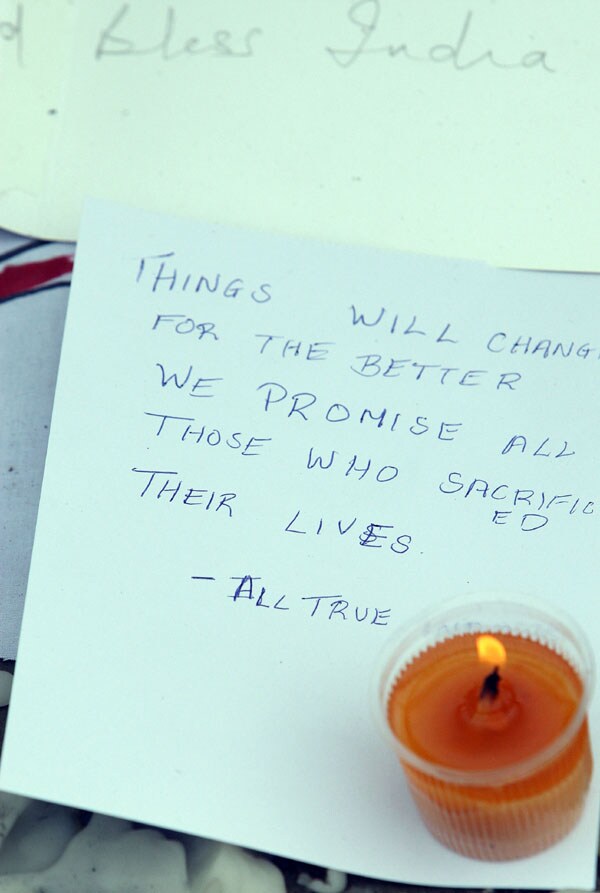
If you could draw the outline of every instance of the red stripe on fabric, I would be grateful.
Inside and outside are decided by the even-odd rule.
[[[14,295],[39,287],[53,280],[71,272],[73,268],[73,255],[62,255],[44,260],[22,264],[8,265],[0,272],[0,301],[9,298]]]

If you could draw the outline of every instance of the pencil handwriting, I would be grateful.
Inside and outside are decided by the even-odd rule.
[[[416,47],[403,40],[373,44],[374,38],[382,36],[381,19],[382,5],[381,0],[354,0],[348,8],[347,17],[354,29],[355,42],[348,47],[336,48],[329,46],[325,48],[334,63],[343,68],[349,68],[365,55],[384,55],[392,59],[400,58],[409,63],[449,64],[456,71],[469,71],[484,63],[498,69],[527,69],[539,68],[548,73],[553,73],[557,70],[549,64],[547,51],[538,49],[517,52],[513,58],[501,58],[499,53],[481,42],[474,33],[474,14],[472,10],[467,10],[454,35],[446,42],[433,43],[429,46]]]
[[[127,31],[130,8],[130,4],[123,3],[109,23],[100,33],[94,56],[98,60],[110,56],[139,56],[158,55],[165,61],[171,61],[182,56],[195,56],[200,55],[225,58],[247,58],[254,54],[254,42],[262,33],[261,28],[251,27],[239,37],[235,37],[231,32],[225,29],[217,29],[207,40],[196,36],[182,36],[179,31],[176,12],[173,6],[167,6],[158,40],[148,45],[137,41],[131,30]]]
[[[14,10],[14,14],[13,18],[6,18],[0,19],[0,46],[5,43],[14,46],[16,60],[19,66],[23,66],[23,3],[16,3]]]

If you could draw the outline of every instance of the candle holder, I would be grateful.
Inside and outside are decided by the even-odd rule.
[[[463,855],[482,860],[509,860],[528,856],[552,846],[572,829],[580,817],[591,777],[592,760],[586,714],[594,678],[593,654],[583,633],[574,622],[561,613],[536,603],[483,596],[457,601],[424,615],[389,648],[377,677],[378,718],[400,761],[411,793],[426,826],[443,845]]]

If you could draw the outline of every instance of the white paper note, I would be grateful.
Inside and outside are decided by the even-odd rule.
[[[14,692],[0,780],[4,789],[225,840],[364,875],[427,884],[503,887],[592,887],[595,879],[598,793],[594,785],[583,821],[561,845],[530,860],[494,865],[463,859],[443,849],[425,831],[408,796],[401,770],[376,727],[368,702],[373,673],[388,638],[419,609],[460,593],[495,589],[517,597],[524,591],[570,610],[600,648],[595,578],[598,572],[595,449],[598,305],[596,277],[509,272],[478,265],[275,237],[91,203],[84,217],[68,314]],[[591,730],[598,741],[598,711],[594,704]]]
[[[0,226],[49,238],[76,239],[83,197],[90,194],[226,223],[352,243],[485,260],[504,266],[575,270],[600,270],[597,242],[600,172],[597,162],[599,61],[597,49],[598,11],[596,0],[573,0],[568,4],[512,0],[330,0],[247,0],[192,0],[73,3],[46,22],[41,3],[4,1],[6,34],[22,8],[22,61],[15,63],[17,40],[0,39],[0,72],[6,64],[15,90],[5,91],[1,105],[10,124],[10,151],[0,172]]]

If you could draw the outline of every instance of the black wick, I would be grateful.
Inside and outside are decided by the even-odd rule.
[[[498,695],[498,687],[501,678],[499,674],[499,667],[495,667],[491,673],[485,677],[479,695],[479,699],[488,698],[491,700],[495,700]]]

